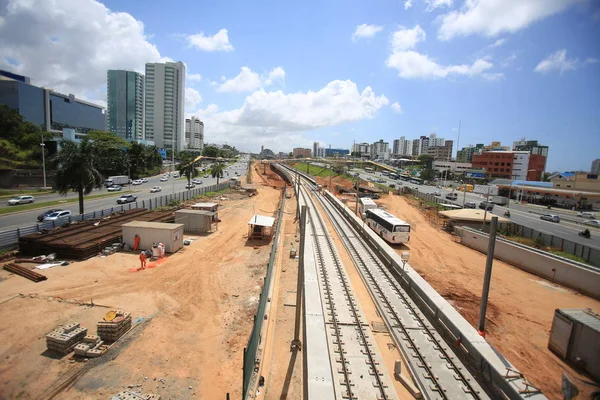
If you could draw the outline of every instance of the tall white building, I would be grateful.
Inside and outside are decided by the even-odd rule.
[[[193,116],[185,120],[185,137],[187,148],[191,150],[197,150],[202,151],[204,146],[204,123],[195,117]]]
[[[313,142],[313,146],[312,155],[314,158],[323,157],[325,157],[326,149],[323,147],[321,147],[319,142]]]
[[[376,159],[384,160],[388,160],[390,157],[390,153],[389,142],[384,142],[382,138],[380,141],[374,142],[371,146],[371,158]]]
[[[181,62],[168,62],[166,63],[147,63],[145,70],[144,139],[153,141],[158,148],[174,148],[178,151],[182,151],[186,145],[184,132],[185,126],[184,121],[185,65]]]
[[[437,138],[437,136],[435,133],[431,133],[429,137],[428,147],[437,147],[444,146],[445,144],[445,139],[443,138]]]

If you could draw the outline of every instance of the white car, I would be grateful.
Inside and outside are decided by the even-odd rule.
[[[585,222],[584,221],[584,225],[592,226],[595,227],[600,228],[600,220],[590,220]]]
[[[195,179],[191,181],[191,183],[199,185],[203,184],[203,181],[200,179]]]
[[[166,176],[164,176],[159,179],[161,180],[159,181],[164,182],[168,181],[169,178]]]
[[[579,217],[591,219],[595,219],[596,217],[595,213],[591,212],[580,212],[577,216]]]
[[[148,179],[146,178],[141,178],[142,183],[147,183],[148,181]]]
[[[28,196],[24,195],[26,196],[19,196],[12,198],[8,200],[8,205],[16,205],[32,203],[36,200],[33,196]]]
[[[122,190],[122,186],[118,185],[113,185],[109,187],[108,186],[108,190],[109,192],[118,191]]]
[[[134,185],[139,185],[143,184],[143,181],[139,179],[137,180],[135,180],[131,183]]]
[[[43,221],[45,222],[50,221],[54,221],[64,217],[67,217],[71,215],[71,211],[65,210],[67,211],[63,211],[55,212],[45,217]]]
[[[155,186],[151,188],[150,192],[152,193],[161,192],[161,190],[162,190],[160,186]]]
[[[560,218],[558,215],[550,214],[545,214],[540,216],[540,219],[552,222],[560,223]]]

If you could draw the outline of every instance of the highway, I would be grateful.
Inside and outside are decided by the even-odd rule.
[[[578,235],[586,226],[579,223],[568,221],[568,220],[585,222],[585,220],[576,216],[578,214],[567,210],[554,209],[548,210],[547,208],[533,205],[522,205],[517,203],[511,202],[510,206],[511,220],[518,224],[531,228],[541,232],[594,248],[600,249],[600,229],[588,227],[593,235],[589,240]],[[381,179],[385,180],[385,185],[394,184],[398,187],[400,185],[415,188],[422,193],[442,192],[442,196],[453,191],[452,189],[441,189],[428,185],[418,185],[399,180],[393,180],[376,172],[371,174],[360,169],[351,169],[352,174],[359,173],[359,177],[364,180],[373,179]],[[484,194],[457,192],[458,198],[456,201],[444,200],[445,203],[463,205],[463,201],[468,202],[472,201],[478,204],[486,199]],[[539,219],[541,214],[552,214],[559,215],[561,219],[561,223],[555,223]],[[492,214],[503,216],[508,209],[507,207],[495,205]]]
[[[148,182],[141,185],[131,185],[131,189],[134,195],[138,196],[138,201],[147,200],[163,195],[184,191],[187,181],[186,177],[174,179],[171,176],[167,182],[159,182],[162,175],[159,175],[148,178]],[[37,216],[48,209],[55,208],[60,208],[64,210],[68,210],[75,214],[79,214],[79,207],[78,202],[67,203],[63,206],[57,205],[46,207],[42,205],[40,209],[12,213],[0,216],[0,230],[4,231],[21,227],[34,225],[37,221]],[[126,193],[129,186],[125,186],[122,191],[114,192],[114,196],[109,196],[97,199],[86,200],[84,206],[85,213],[106,209],[117,205],[116,201],[122,194]],[[247,168],[247,161],[241,161],[233,165],[227,167],[224,177],[218,181],[223,182],[237,176],[236,172],[241,176],[245,175]],[[61,196],[58,194],[53,193],[48,195],[36,196],[36,203],[39,203],[58,200],[64,200],[68,198],[77,198],[77,193],[70,193],[66,196]],[[203,176],[208,174],[201,171],[201,175],[196,178],[204,182],[200,185],[196,185],[196,188],[209,186],[217,183],[217,179],[210,177],[206,178]],[[106,188],[95,190],[89,195],[95,195],[109,193]],[[161,186],[162,191],[158,193],[150,193],[150,189],[154,186]],[[1,206],[7,206],[6,200]]]

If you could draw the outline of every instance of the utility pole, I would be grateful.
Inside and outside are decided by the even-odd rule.
[[[173,190],[173,194],[175,194],[175,184],[174,171],[175,167],[174,160],[175,146],[174,148],[175,142],[175,141],[172,136],[172,167],[171,176],[173,184],[172,185]]]
[[[296,304],[294,338],[291,343],[291,351],[297,350],[301,349],[300,332],[300,327],[302,304],[304,268],[304,253],[306,237],[306,228],[307,222],[306,218],[307,214],[307,206],[302,206],[301,211],[301,216],[299,221],[300,227],[300,238],[299,259],[297,281]]]
[[[484,215],[482,227],[482,231],[484,232],[485,225],[486,221],[488,204],[489,194],[490,188],[488,184],[486,199],[486,201],[484,209]]]
[[[488,249],[486,262],[486,266],[483,285],[478,327],[478,331],[481,336],[485,337],[485,319],[487,308],[488,299],[491,280],[492,268],[494,253],[498,218],[495,215],[492,219],[489,237]]]
[[[45,158],[45,145],[44,141],[43,134],[41,135],[42,139],[41,144],[42,152],[43,170],[43,183],[44,189],[46,188],[47,184],[46,177]]]
[[[358,215],[358,211],[359,195],[359,187],[360,177],[357,177],[356,188],[355,206],[355,215],[359,216]]]

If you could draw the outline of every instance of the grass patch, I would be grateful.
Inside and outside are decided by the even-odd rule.
[[[14,190],[0,190],[0,200],[3,199],[8,199],[21,195],[40,195],[54,193],[54,190],[42,189],[38,189],[36,190],[28,190],[24,191]]]
[[[327,177],[332,176],[336,176],[337,174],[329,168],[317,166],[310,164],[308,168],[308,174],[312,176]],[[307,163],[301,163],[297,163],[292,166],[300,172],[307,173]]]
[[[557,250],[550,250],[551,253],[556,255],[559,256],[575,261],[585,264],[590,264],[582,258],[578,256],[572,254]]]
[[[78,196],[74,198],[67,198],[59,200],[38,203],[34,203],[23,205],[12,206],[0,208],[0,215],[15,213],[19,212],[51,207],[55,206],[59,206],[70,203],[78,203],[79,199]],[[84,200],[96,199],[114,196],[115,198],[120,195],[126,193],[137,193],[134,191],[123,191],[119,192],[114,192],[90,196],[85,196]]]
[[[585,264],[592,265],[586,261],[582,258],[577,256],[560,250],[560,249],[547,246],[540,240],[515,236],[504,236],[505,239],[538,249],[559,256],[575,261]]]

